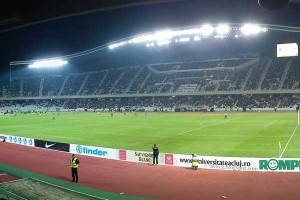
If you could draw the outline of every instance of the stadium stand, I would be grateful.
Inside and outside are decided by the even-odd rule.
[[[52,77],[46,77],[44,78],[44,82],[42,92],[42,96],[57,96],[61,86],[65,78],[66,77],[60,76],[54,76]]]
[[[299,89],[300,87],[299,83],[300,81],[300,72],[299,68],[300,64],[300,60],[298,59],[292,59],[291,61],[290,59],[288,66],[287,64],[288,72],[287,71],[286,76],[282,89],[288,90],[292,90]]]
[[[299,102],[299,97],[296,90],[300,88],[300,76],[298,68],[300,64],[300,59],[261,58],[253,57],[251,58],[231,58],[155,64],[110,69],[80,73],[52,74],[21,77],[14,77],[9,85],[1,85],[1,105],[2,109],[15,105],[19,107],[35,108],[58,109],[74,109],[78,108],[93,109],[107,109],[125,107],[129,110],[133,110],[139,107],[155,107],[155,110],[168,109],[185,111],[206,110],[212,108],[229,108],[233,109],[246,107],[250,109],[257,108],[294,108]],[[28,101],[17,99],[24,97],[31,97]]]
[[[22,79],[20,85],[21,90],[20,92],[21,96],[28,97],[34,97],[39,96],[40,85],[41,81],[41,77],[33,77],[31,78],[26,78]]]

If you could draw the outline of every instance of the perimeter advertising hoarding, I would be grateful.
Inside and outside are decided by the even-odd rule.
[[[297,159],[291,159],[287,158],[283,159],[279,158],[260,158],[259,161],[259,171],[265,171],[284,172],[300,172],[300,162],[299,158]]]
[[[3,143],[4,138],[6,142],[11,143],[17,144],[21,145],[34,147],[34,139],[22,137],[16,136],[7,135],[3,134],[0,134],[0,141],[2,141]]]
[[[7,135],[1,134],[0,135],[0,142],[4,142],[5,141],[6,142],[8,138]]]
[[[198,156],[198,158],[199,168],[210,169],[228,170],[249,171],[259,171],[259,159],[257,158],[246,158],[226,157],[202,156]],[[191,167],[192,163],[192,156],[190,155],[183,155],[177,154],[176,157],[176,165],[182,167]]]
[[[90,146],[74,144],[71,144],[70,147],[70,152],[74,154],[84,155],[89,156],[105,158],[110,159],[118,159],[117,152],[117,150],[115,149],[99,147]]]
[[[127,150],[126,151],[126,160],[129,161],[137,162],[148,163],[153,163],[153,156],[152,152],[137,151]],[[164,163],[164,159],[162,154],[159,154],[158,159],[158,163]]]
[[[164,159],[165,157],[164,161],[165,163],[163,164],[170,165],[174,165],[174,155],[169,153],[165,154],[164,155]]]
[[[46,149],[59,151],[70,152],[70,144],[57,142],[47,141],[35,139],[35,147],[43,148]]]
[[[119,160],[123,160],[135,162],[149,163],[152,164],[153,162],[153,153],[149,152],[138,151],[124,150],[117,150],[119,151],[118,158]],[[158,157],[158,160],[159,164],[174,165],[175,161],[174,159],[175,155],[174,154],[166,153],[168,154],[162,153],[160,153]]]
[[[126,154],[126,150],[119,150],[119,160],[126,160],[127,158]]]

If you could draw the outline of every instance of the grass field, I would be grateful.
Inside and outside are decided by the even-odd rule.
[[[300,157],[300,131],[298,127],[295,131],[297,124],[297,113],[231,113],[226,121],[222,113],[206,114],[188,114],[149,113],[146,115],[139,113],[135,117],[131,112],[126,115],[116,113],[112,119],[109,113],[98,115],[95,113],[82,113],[78,114],[70,113],[62,113],[53,120],[52,119],[53,114],[49,113],[39,116],[35,114],[20,114],[14,118],[11,114],[0,117],[0,133],[53,141],[81,144],[104,147],[118,148],[122,149],[150,151],[153,143],[157,143],[161,152],[166,152],[186,154],[196,153],[202,155],[234,156],[243,157],[278,157],[278,147],[280,142],[284,152],[282,157]]]

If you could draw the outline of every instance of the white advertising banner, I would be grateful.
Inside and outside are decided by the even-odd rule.
[[[279,158],[257,158],[257,160],[259,164],[259,171],[263,171],[280,172],[300,172],[300,159],[298,158],[291,159],[289,158],[283,158],[285,159]]]
[[[198,156],[199,168],[210,169],[227,170],[250,171],[260,171],[265,172],[263,171],[276,172],[300,172],[300,159],[294,158],[295,159],[283,158],[249,158],[227,157],[203,156]],[[184,155],[178,154],[174,157],[176,157],[176,165],[182,167],[191,167],[192,163],[191,161],[192,155]]]
[[[117,150],[115,149],[99,147],[90,146],[74,144],[70,144],[70,153],[78,154],[81,155],[85,155],[89,156],[105,158],[112,159],[118,159],[117,152]]]
[[[229,170],[250,171],[259,171],[259,159],[255,158],[246,158],[228,157],[224,157],[204,156],[198,156],[197,159],[198,157],[199,168],[210,169]],[[191,167],[192,163],[192,156],[190,155],[185,155],[177,154],[176,157],[176,165],[182,167]]]
[[[0,141],[4,141],[3,140],[5,137],[5,141],[11,143],[22,145],[34,147],[34,139],[22,137],[16,136],[7,135],[3,134],[0,134]]]
[[[1,134],[0,135],[0,142],[7,141],[8,137],[7,135]]]
[[[153,163],[153,156],[152,152],[137,151],[127,150],[119,150],[119,159],[122,160],[137,162],[148,163]],[[164,164],[164,158],[163,154],[159,154],[158,159],[158,163],[160,164]]]

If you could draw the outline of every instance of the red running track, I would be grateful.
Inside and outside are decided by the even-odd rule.
[[[165,166],[153,166],[145,164],[111,160],[77,155],[80,160],[79,177],[79,184],[82,185],[107,191],[119,193],[123,192],[127,195],[141,196],[150,198],[180,200],[186,199],[191,200],[195,199],[216,200],[221,199],[223,195],[229,200],[300,200],[300,173],[250,172],[223,171],[211,170],[193,170],[185,168]],[[71,180],[69,162],[70,154],[6,143],[0,143],[0,162],[54,178],[68,181]]]

